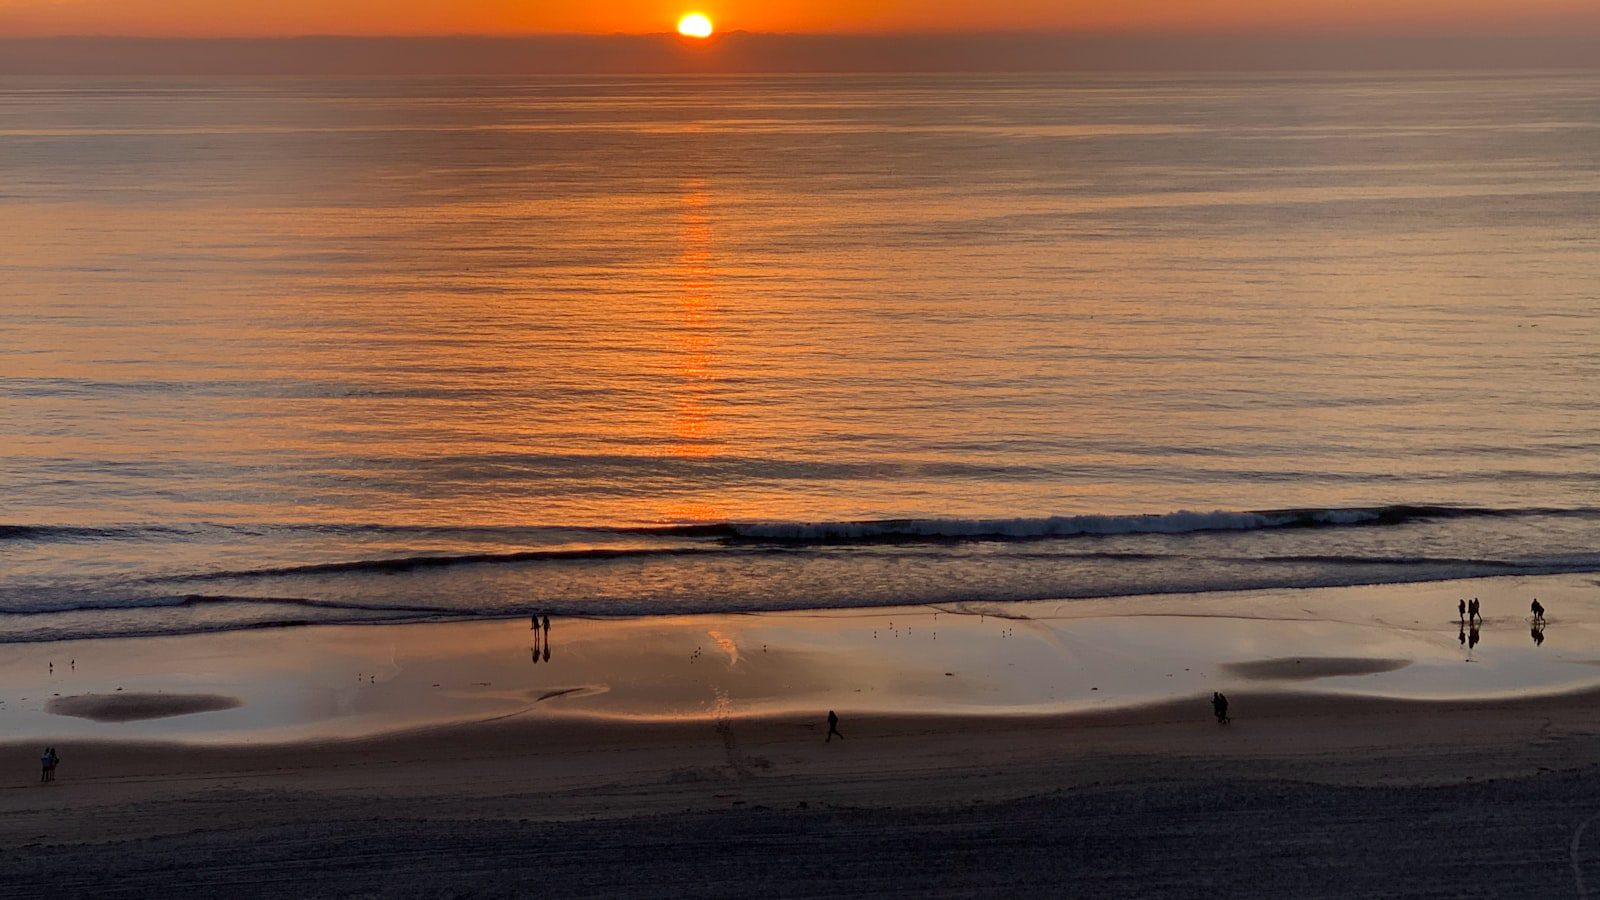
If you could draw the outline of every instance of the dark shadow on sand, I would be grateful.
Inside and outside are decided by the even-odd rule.
[[[1270,681],[1301,681],[1340,676],[1373,674],[1397,670],[1411,664],[1411,660],[1380,658],[1324,657],[1305,657],[1301,658],[1282,658],[1248,661],[1224,664],[1222,668],[1231,673],[1251,680]]]
[[[165,718],[231,709],[242,705],[242,701],[235,697],[209,694],[159,694],[120,693],[107,695],[88,694],[57,698],[48,702],[47,711],[53,714],[87,719],[99,722],[124,722]]]

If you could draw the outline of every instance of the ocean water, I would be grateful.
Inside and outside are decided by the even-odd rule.
[[[1088,597],[1600,569],[1600,73],[1459,75],[321,80],[8,79],[0,83],[0,641],[519,613],[606,615]]]

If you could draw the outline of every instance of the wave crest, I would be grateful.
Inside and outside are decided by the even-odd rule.
[[[728,540],[798,544],[938,540],[1033,540],[1138,534],[1184,534],[1218,531],[1248,531],[1265,529],[1389,525],[1429,519],[1551,514],[1600,514],[1594,510],[1502,510],[1468,507],[1396,505],[1375,507],[1196,512],[1186,510],[1163,514],[1111,515],[1096,514],[1029,518],[981,519],[934,518],[810,523],[732,523],[720,526],[691,526],[680,529],[661,529],[666,533],[719,536]]]

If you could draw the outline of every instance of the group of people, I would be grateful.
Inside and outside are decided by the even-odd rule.
[[[1482,623],[1481,606],[1479,599],[1475,597],[1470,600],[1463,598],[1458,600],[1458,620],[1466,624]],[[1545,623],[1545,609],[1535,597],[1531,602],[1530,609],[1532,616],[1531,621],[1539,624]]]
[[[42,771],[41,782],[51,782],[55,780],[55,771],[60,759],[54,747],[47,747],[41,757]]]
[[[1480,638],[1480,626],[1483,620],[1479,598],[1458,599],[1458,620],[1461,624],[1458,635],[1458,642],[1470,648],[1476,648]],[[1536,646],[1544,642],[1544,630],[1546,623],[1545,608],[1535,597],[1530,604],[1530,636]]]

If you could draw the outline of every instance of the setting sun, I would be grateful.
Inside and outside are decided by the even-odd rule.
[[[677,27],[679,34],[688,37],[702,39],[710,37],[714,29],[712,21],[705,15],[698,13],[692,13],[684,16],[679,20]]]

